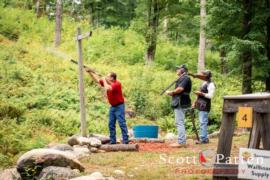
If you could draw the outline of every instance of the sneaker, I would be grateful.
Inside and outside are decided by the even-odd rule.
[[[187,144],[184,144],[175,143],[168,145],[173,148],[186,148],[187,146]]]
[[[208,144],[209,143],[209,139],[208,139],[204,141],[199,140],[201,141],[196,140],[195,143],[196,144]]]

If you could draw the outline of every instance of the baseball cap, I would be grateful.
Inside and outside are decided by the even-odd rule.
[[[183,64],[179,66],[176,66],[176,69],[181,69],[182,68],[186,70],[187,72],[188,69],[186,65],[184,64]]]
[[[206,71],[202,71],[202,75],[203,74],[209,78],[213,77],[212,76],[212,74],[210,70],[204,70]]]

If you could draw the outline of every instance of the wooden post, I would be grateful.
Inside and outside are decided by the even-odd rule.
[[[255,115],[254,118],[252,127],[249,138],[248,148],[250,148],[259,149],[261,136],[261,129],[263,124],[262,120],[263,122],[262,116],[261,114],[254,112],[256,113],[252,113]]]
[[[219,162],[225,163],[227,157],[230,157],[231,151],[232,142],[234,130],[234,123],[235,113],[223,113],[222,122],[220,130],[219,140],[218,143],[217,154],[223,154],[225,158]]]
[[[262,141],[263,145],[263,149],[268,150],[270,150],[270,130],[269,132],[270,124],[270,113],[266,113],[262,115],[262,121],[263,125],[260,127],[262,127],[261,132]]]
[[[84,85],[83,68],[83,63],[82,46],[82,39],[78,38],[77,38],[78,44],[78,53],[79,59],[78,64],[79,78],[79,82],[80,100],[80,112],[81,128],[81,132],[82,136],[86,137],[87,136],[86,121],[85,105],[84,90]],[[77,37],[78,37],[80,37],[81,33],[81,32],[80,28],[77,28]]]

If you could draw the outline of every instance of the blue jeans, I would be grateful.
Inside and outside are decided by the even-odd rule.
[[[176,126],[178,133],[178,143],[181,144],[186,144],[186,134],[184,122],[185,116],[185,109],[184,109],[180,107],[174,109],[175,115]]]
[[[111,106],[109,112],[109,123],[110,139],[110,143],[112,144],[116,144],[116,121],[117,119],[122,133],[122,137],[123,143],[127,144],[129,140],[128,139],[128,132],[125,119],[125,107],[124,103],[116,106]]]
[[[208,141],[207,126],[208,128],[208,112],[204,111],[199,111],[199,115],[200,127],[200,137],[201,141],[205,142]]]

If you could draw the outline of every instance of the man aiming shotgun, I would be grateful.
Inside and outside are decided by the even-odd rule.
[[[176,81],[175,82],[175,89],[171,91],[166,91],[166,95],[172,96],[172,101],[171,105],[174,110],[175,116],[176,125],[178,133],[178,143],[171,144],[171,147],[179,148],[184,147],[186,147],[186,134],[184,122],[185,120],[185,112],[187,108],[191,106],[190,94],[192,85],[192,83],[189,76],[188,75],[188,70],[185,64],[177,67],[176,73],[178,77]],[[173,85],[172,83],[170,86]]]
[[[108,100],[111,106],[109,112],[109,122],[110,140],[110,144],[116,144],[116,121],[117,119],[122,133],[122,141],[124,144],[128,144],[129,140],[125,117],[125,111],[124,96],[123,98],[121,83],[117,80],[117,76],[115,72],[110,72],[107,76],[103,77],[98,76],[93,70],[87,67],[85,67],[86,72],[89,74],[94,81],[104,87],[106,91]]]
[[[213,98],[215,90],[215,86],[211,79],[212,75],[211,71],[207,70],[208,71],[203,71],[198,74],[192,75],[190,75],[194,77],[204,81],[201,86],[200,90],[195,92],[196,96],[197,94],[197,98],[196,100],[193,104],[192,107],[198,109],[199,111],[200,131],[200,140],[195,143],[198,144],[202,144],[209,143],[208,135],[207,131],[208,123],[208,115],[210,111],[211,107],[211,99]]]

